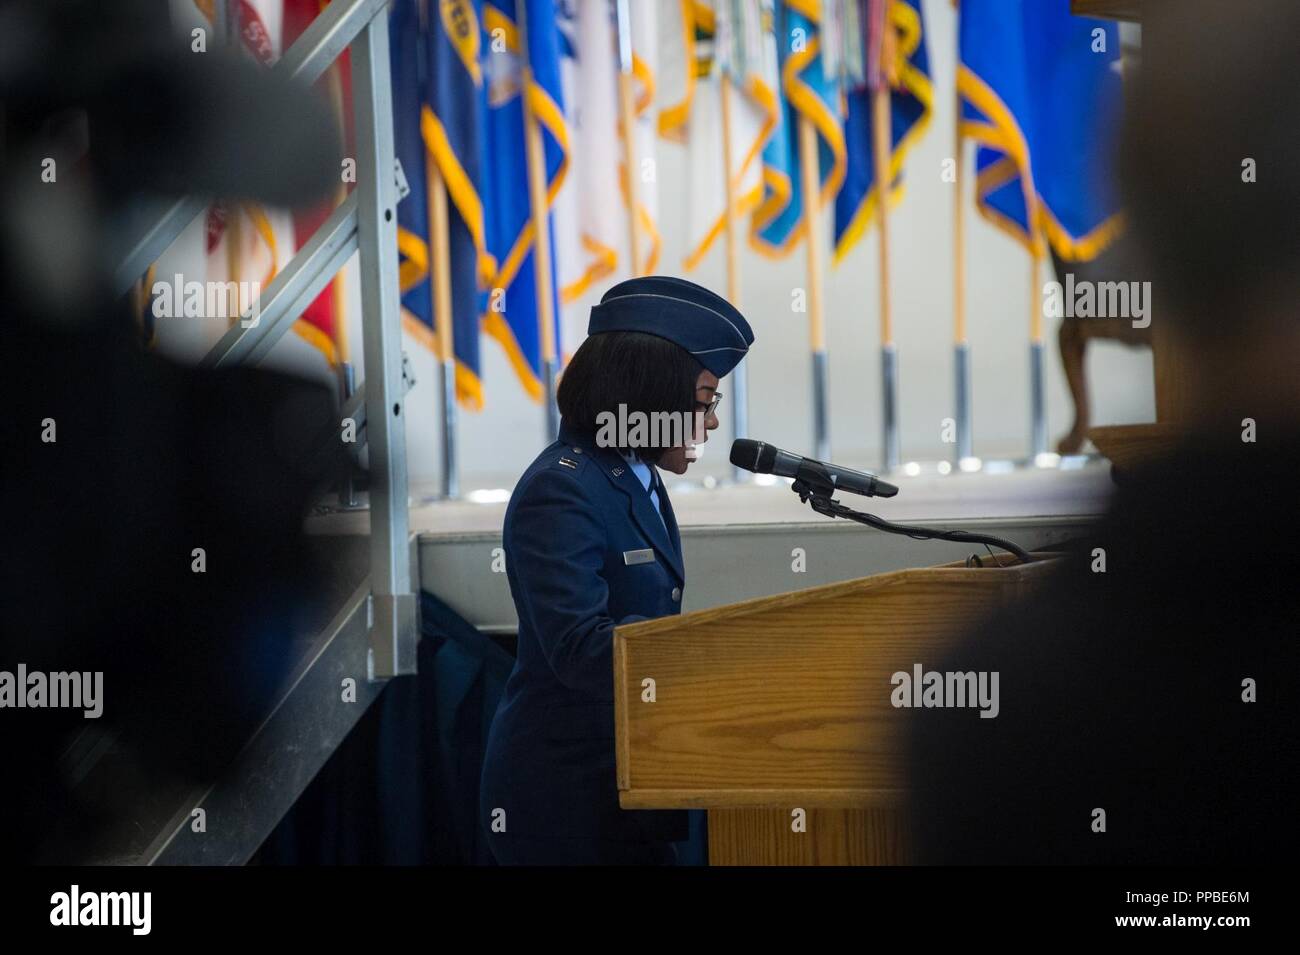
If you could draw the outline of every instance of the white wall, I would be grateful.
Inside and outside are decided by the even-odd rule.
[[[941,419],[952,415],[953,185],[940,180],[941,163],[954,152],[955,14],[948,0],[925,0],[924,7],[936,103],[929,131],[915,147],[905,170],[907,193],[890,220],[895,333],[900,363],[902,448],[904,460],[950,458],[951,447],[940,442]],[[976,454],[987,457],[1023,455],[1028,445],[1028,330],[1031,291],[1028,258],[1019,245],[975,215],[969,175],[965,184],[968,325],[972,354]],[[794,451],[812,452],[807,317],[790,310],[791,290],[805,283],[802,245],[786,261],[774,262],[750,252],[742,243],[742,306],[758,337],[749,359],[751,434]],[[830,373],[832,454],[836,461],[870,467],[880,462],[878,265],[877,234],[872,230],[838,267],[827,270],[825,294]],[[496,342],[483,339],[486,408],[479,414],[461,413],[461,488],[508,487],[543,445],[543,409],[528,399]],[[1088,362],[1095,424],[1141,422],[1155,418],[1150,352],[1103,342],[1091,345]],[[408,396],[406,416],[411,482],[434,482],[440,473],[438,380],[431,355],[409,339],[405,345],[419,383]],[[662,271],[679,274],[684,247],[685,210],[684,149],[661,140],[658,157],[663,242]],[[160,320],[160,347],[171,353],[195,358],[224,331],[224,321]],[[1056,319],[1046,321],[1049,438],[1052,444],[1071,423],[1071,407],[1055,345]],[[291,333],[278,346],[272,365],[324,376],[327,367],[316,351]],[[201,260],[201,227],[196,223],[159,264],[163,277]],[[721,429],[692,474],[724,475],[731,417],[724,398]],[[353,362],[362,362],[356,260],[346,274]],[[720,241],[691,279],[725,292],[724,254]],[[618,277],[613,277],[573,306],[584,313]],[[829,220],[824,248],[830,248]]]

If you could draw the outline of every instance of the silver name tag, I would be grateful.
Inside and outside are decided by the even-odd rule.
[[[655,558],[653,549],[648,548],[646,549],[634,550],[622,552],[625,565],[633,565],[654,562]]]

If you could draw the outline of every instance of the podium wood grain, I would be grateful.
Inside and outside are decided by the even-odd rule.
[[[870,809],[861,810],[807,809],[803,832],[793,831],[791,811],[751,809],[710,809],[708,814],[709,860],[711,865],[884,865],[907,864],[911,861],[906,815],[900,810]]]
[[[909,720],[925,712],[891,706],[892,674],[918,665],[935,670],[965,630],[1005,602],[1017,600],[1050,570],[1050,560],[1029,565],[967,569],[959,565],[899,571],[616,628],[614,645],[616,744],[620,804],[625,808],[708,808],[711,862],[726,864],[875,864],[907,861],[905,751]],[[806,812],[806,832],[793,832],[794,810]]]

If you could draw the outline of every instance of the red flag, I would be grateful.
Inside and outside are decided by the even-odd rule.
[[[304,312],[294,329],[323,351],[332,364],[347,358],[342,274],[336,276]],[[326,91],[334,105],[347,156],[355,156],[355,139],[352,120],[351,80],[349,55],[346,49],[318,83],[318,87]],[[287,50],[330,0],[283,0],[283,45]],[[340,184],[335,196],[313,208],[294,212],[295,241],[299,248],[306,243],[339,203],[343,201],[352,185],[343,183],[340,171]]]
[[[287,255],[289,223],[287,215],[265,209],[257,203],[216,202],[209,208],[206,223],[206,266],[208,279],[223,281],[255,281],[264,289],[274,278]],[[234,11],[238,39],[245,51],[264,67],[270,68],[281,53],[273,20],[267,20],[268,4],[279,0],[240,0]],[[195,0],[200,12],[212,22],[214,15],[213,0]],[[226,316],[232,321],[238,318],[238,305]]]

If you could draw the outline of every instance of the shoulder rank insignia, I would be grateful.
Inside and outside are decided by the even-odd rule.
[[[578,466],[576,462],[565,457],[561,457],[557,460],[560,465],[572,469],[576,469]]]

